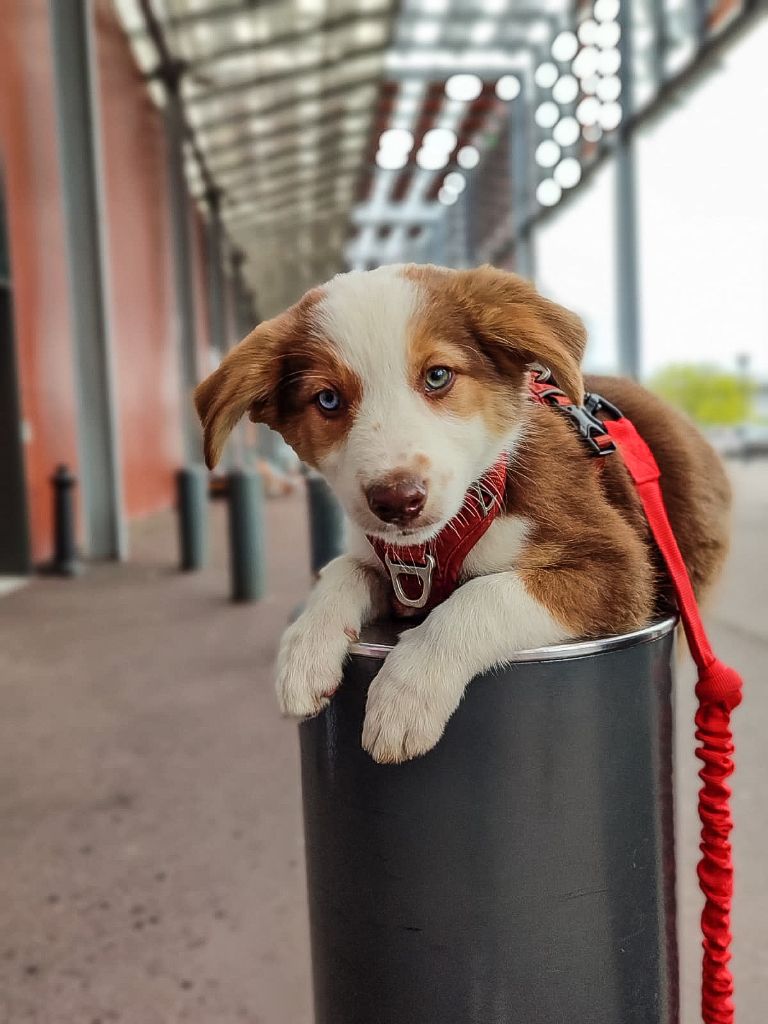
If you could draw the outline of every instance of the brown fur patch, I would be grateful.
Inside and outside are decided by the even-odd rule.
[[[591,458],[568,422],[557,411],[535,405],[530,409],[526,437],[515,455],[509,477],[507,513],[526,517],[533,525],[518,568],[529,592],[574,634],[585,637],[624,632],[645,625],[655,614],[671,608],[671,595],[634,486],[619,454],[598,461]],[[724,562],[728,544],[728,511],[731,496],[723,467],[713,450],[686,420],[636,383],[624,379],[587,377],[587,387],[614,401],[633,422],[653,450],[662,472],[662,487],[671,521],[698,597],[713,584]]]
[[[500,437],[508,433],[518,418],[523,404],[524,367],[522,363],[501,368],[482,347],[467,321],[462,308],[434,295],[429,296],[412,325],[408,342],[408,361],[412,387],[439,411],[465,418],[481,414],[490,433]],[[424,378],[428,369],[437,366],[448,367],[454,374],[453,383],[445,389],[430,393],[425,387]]]
[[[315,305],[323,298],[323,290],[315,289],[279,317],[261,324],[225,356],[218,368],[197,387],[195,394],[195,403],[204,428],[206,464],[211,468],[216,465],[227,437],[240,418],[248,412],[253,421],[264,422],[280,432],[303,460],[313,465],[343,440],[360,399],[361,383],[328,342],[318,335],[313,315]],[[336,389],[342,397],[342,407],[337,414],[326,416],[316,406],[314,399],[318,392],[328,388]]]
[[[323,339],[307,338],[282,356],[274,406],[265,417],[265,422],[279,431],[303,461],[314,466],[325,456],[341,444],[348,433],[362,394],[362,384],[358,377],[344,362],[330,343]],[[330,388],[337,392],[342,400],[339,411],[329,415],[319,409],[314,399],[319,392]]]
[[[453,271],[430,266],[410,266],[404,270],[405,275],[418,283],[432,297],[432,306],[451,309],[453,317],[459,316],[475,337],[478,343],[503,372],[514,373],[517,368],[537,362],[552,369],[561,388],[579,405],[583,398],[583,383],[580,364],[586,342],[586,331],[580,319],[573,313],[539,295],[530,282],[516,275],[487,266],[465,271]]]

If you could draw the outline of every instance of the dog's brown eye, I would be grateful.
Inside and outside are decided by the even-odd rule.
[[[448,368],[443,366],[436,366],[428,369],[424,376],[424,380],[427,390],[433,392],[441,390],[445,388],[452,382],[454,375],[452,371]]]
[[[333,389],[324,389],[315,396],[315,403],[322,412],[326,414],[332,414],[338,412],[341,407],[341,397],[339,393]]]

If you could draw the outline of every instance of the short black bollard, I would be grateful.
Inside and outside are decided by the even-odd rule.
[[[203,568],[207,557],[208,513],[208,475],[203,465],[194,465],[177,470],[176,477],[180,551],[180,568],[184,571],[194,571]]]
[[[317,575],[324,565],[342,553],[344,549],[344,518],[340,505],[324,479],[314,471],[309,471],[306,476],[310,537],[310,565],[313,576]]]
[[[265,557],[264,552],[263,487],[260,474],[249,470],[237,469],[231,472],[228,478],[231,591],[233,601],[253,601],[262,597],[265,589],[264,570]]]
[[[677,961],[675,940],[671,674],[674,622],[670,620],[626,637],[523,653],[508,666],[473,682],[438,746],[423,758],[398,766],[376,765],[359,746],[367,688],[396,637],[394,629],[368,630],[354,646],[343,685],[325,713],[300,727],[316,1024],[653,1024],[678,1022]]]
[[[52,561],[43,567],[43,571],[55,575],[70,577],[80,574],[81,569],[76,548],[76,529],[74,499],[74,490],[77,480],[66,465],[60,464],[50,479],[53,489],[54,551]]]

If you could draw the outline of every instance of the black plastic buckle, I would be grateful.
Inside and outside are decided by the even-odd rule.
[[[598,396],[587,395],[583,406],[568,405],[559,407],[564,414],[568,416],[578,431],[581,438],[587,445],[592,455],[601,457],[613,453],[616,449],[615,444],[609,435],[603,423],[598,419],[590,406],[589,400]],[[607,437],[610,439],[601,444],[595,439]]]

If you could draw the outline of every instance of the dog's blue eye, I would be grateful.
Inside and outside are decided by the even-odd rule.
[[[337,412],[341,405],[341,399],[339,393],[332,389],[324,389],[316,395],[315,401],[321,410],[325,412]]]
[[[436,366],[427,370],[424,379],[428,390],[435,391],[445,388],[453,380],[453,372],[446,367]]]

